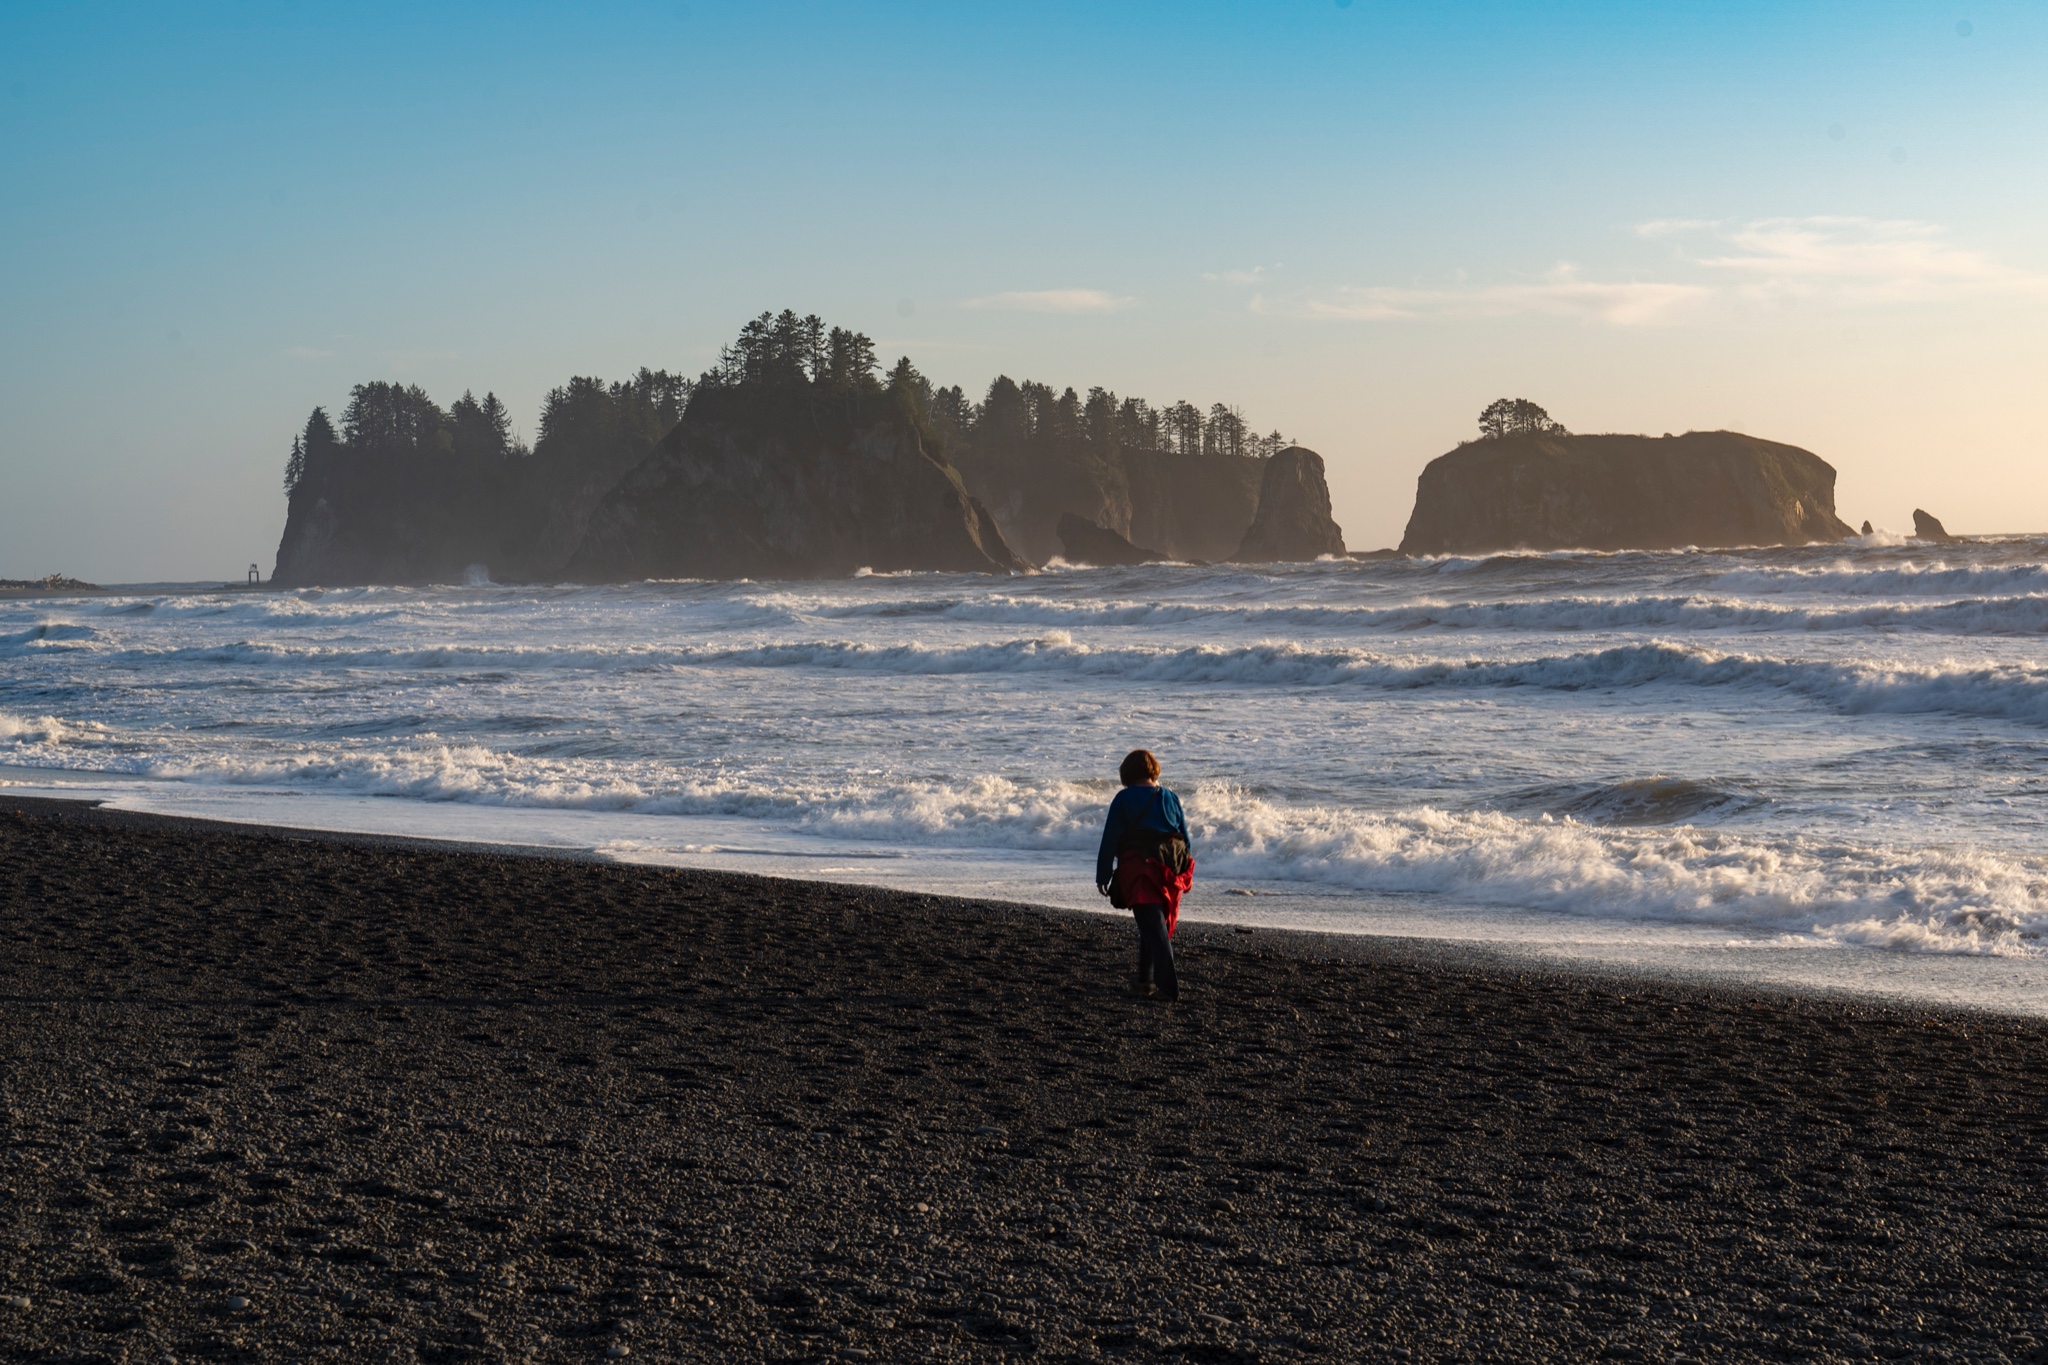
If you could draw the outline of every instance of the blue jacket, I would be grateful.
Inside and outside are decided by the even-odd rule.
[[[1192,846],[1181,805],[1176,794],[1169,789],[1144,785],[1125,787],[1113,800],[1109,808],[1098,856],[1096,879],[1098,886],[1111,883],[1116,852],[1126,838],[1139,832],[1178,837]]]

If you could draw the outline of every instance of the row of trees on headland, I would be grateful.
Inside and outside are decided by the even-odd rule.
[[[339,433],[323,407],[315,407],[292,446],[284,475],[287,493],[302,479],[309,461],[328,451],[365,450],[440,452],[481,459],[522,458],[538,453],[568,454],[636,438],[652,445],[680,420],[692,388],[691,381],[667,372],[642,369],[630,380],[610,383],[580,376],[549,392],[544,400],[536,443],[530,448],[516,439],[508,408],[491,392],[478,401],[469,390],[444,411],[419,386],[379,381],[356,385],[343,412]]]
[[[1478,421],[1482,439],[1499,439],[1522,435],[1570,435],[1562,424],[1551,419],[1546,410],[1530,400],[1519,398],[1512,399],[1502,398],[1490,403],[1481,411]]]
[[[1016,451],[1086,447],[1108,454],[1119,448],[1180,454],[1266,456],[1290,443],[1278,431],[1258,436],[1235,407],[1217,402],[1205,410],[1185,400],[1161,406],[1092,386],[1083,397],[1074,389],[998,376],[978,403],[959,386],[933,386],[905,356],[883,373],[871,337],[786,310],[753,319],[697,380],[646,367],[624,382],[577,376],[546,394],[532,448],[517,441],[508,411],[493,392],[478,400],[468,390],[445,411],[416,385],[377,381],[354,386],[337,429],[323,407],[315,409],[293,442],[284,477],[287,492],[296,487],[311,462],[352,450],[443,452],[478,459],[569,458],[631,442],[650,447],[676,425],[693,402],[765,404],[787,411],[863,408],[884,400],[913,420],[946,455],[986,446]]]
[[[1278,431],[1262,437],[1250,428],[1239,409],[1218,402],[1205,411],[1186,400],[1158,408],[1141,398],[1121,398],[1105,387],[1091,387],[1083,399],[1072,386],[1058,392],[1048,384],[997,377],[977,404],[959,386],[933,387],[905,356],[880,378],[874,344],[867,336],[786,310],[779,314],[764,313],[744,326],[738,339],[723,350],[718,364],[698,380],[700,386],[781,388],[807,387],[828,396],[883,390],[909,399],[918,417],[929,423],[950,451],[990,438],[1068,442],[1185,454],[1267,455],[1289,443]]]

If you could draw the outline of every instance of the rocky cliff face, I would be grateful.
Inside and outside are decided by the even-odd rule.
[[[691,412],[653,450],[623,446],[567,459],[461,456],[446,450],[379,451],[336,447],[311,460],[293,491],[273,581],[280,586],[458,582],[480,569],[499,581],[615,581],[656,576],[810,577],[849,574],[860,568],[1007,572],[1029,570],[950,467],[927,452],[916,427],[871,398],[829,421],[804,413]]]
[[[927,453],[910,424],[890,420],[845,433],[789,427],[774,429],[688,418],[601,501],[566,572],[572,580],[601,581],[651,577],[811,577],[848,575],[859,569],[973,572],[1027,571],[980,503],[969,496],[955,471]]]
[[[1277,452],[1266,462],[1256,513],[1233,559],[1245,563],[1308,561],[1327,555],[1346,555],[1341,528],[1334,522],[1324,463],[1319,454],[1296,445]]]
[[[548,571],[521,530],[533,507],[533,472],[509,457],[468,458],[446,451],[353,450],[337,447],[312,460],[292,494],[272,581],[279,586],[461,582],[474,565],[510,577],[541,576]]]
[[[1513,549],[1649,549],[1791,544],[1839,540],[1853,533],[1834,513],[1835,469],[1809,451],[1732,432],[1704,432],[1664,438],[1633,436],[1519,436],[1473,442],[1431,461],[1418,480],[1417,499],[1400,549],[1409,554],[1481,553]]]
[[[966,487],[990,509],[1011,546],[1041,564],[1064,551],[1058,529],[1062,516],[1074,515],[1175,560],[1212,562],[1226,559],[1238,548],[1257,508],[1264,461],[1244,456],[1184,454],[1116,447],[1105,449],[1078,444],[1057,452],[966,449],[954,455]]]

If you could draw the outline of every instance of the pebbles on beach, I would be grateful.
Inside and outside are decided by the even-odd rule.
[[[1172,1014],[1121,996],[1128,930],[1121,922],[875,891],[311,838],[0,803],[0,1267],[0,1359],[648,1359],[1439,1360],[2021,1358],[2048,1334],[2037,1290],[2048,1255],[2040,1024],[1459,966],[1400,946],[1184,929],[1187,993]]]

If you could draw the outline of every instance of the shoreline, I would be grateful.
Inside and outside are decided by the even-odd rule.
[[[1843,1007],[1884,1007],[1906,1013],[2048,1021],[2048,1004],[2028,1008],[1986,999],[1955,998],[1967,985],[1952,982],[1946,995],[1938,987],[1889,986],[1874,982],[1837,984],[1789,973],[1774,976],[1758,970],[1757,957],[1716,966],[1652,957],[1633,961],[1546,943],[1422,933],[1245,923],[1218,914],[1218,901],[1183,908],[1181,935],[1242,934],[1278,953],[1318,953],[1333,960],[1381,960],[1394,953],[1404,960],[1453,968],[1467,966],[1648,990],[1754,993],[1836,1003]],[[133,822],[136,828],[231,831],[270,836],[360,843],[367,847],[428,849],[591,862],[607,866],[706,872],[848,893],[867,890],[999,904],[1040,914],[1122,919],[1120,911],[1004,896],[963,898],[957,890],[925,890],[913,875],[889,882],[842,882],[785,870],[766,871],[617,857],[587,842],[530,843],[513,838],[399,834],[338,824],[283,824],[262,820],[127,809],[102,796],[23,796],[0,787],[0,809],[41,804],[95,811],[95,818]],[[1852,947],[1830,951],[1935,970],[2002,964],[2008,959],[1914,953]],[[1270,892],[1245,905],[1272,905]],[[0,768],[0,776],[39,771]]]
[[[2037,1285],[2048,1256],[2041,1021],[1548,972],[1380,940],[1210,926],[1181,936],[1184,998],[1172,1007],[1125,998],[1130,928],[1107,916],[843,886],[244,826],[0,798],[0,1211],[0,1300],[0,1358],[436,1359],[1131,1360],[2039,1359],[2048,1328]]]

